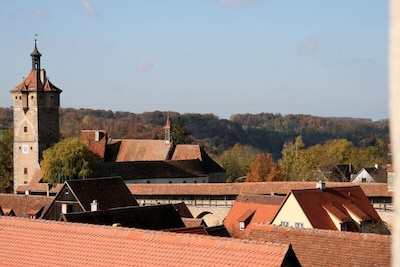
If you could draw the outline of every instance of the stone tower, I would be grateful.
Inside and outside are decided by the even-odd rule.
[[[12,95],[13,118],[14,130],[14,151],[13,155],[14,161],[14,192],[19,185],[29,184],[35,172],[39,169],[43,151],[55,143],[59,142],[59,118],[60,96],[61,90],[52,84],[46,76],[45,70],[41,68],[41,55],[37,48],[36,39],[34,49],[31,54],[32,62],[32,70],[24,80],[10,91]]]

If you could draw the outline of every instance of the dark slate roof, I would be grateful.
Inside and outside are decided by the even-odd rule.
[[[145,161],[123,162],[96,162],[96,168],[98,173],[103,176],[113,176],[117,175],[122,177],[125,180],[160,178],[183,178],[202,177],[206,177],[207,175],[200,160],[196,159],[196,160],[163,161]]]
[[[181,217],[186,218],[194,218],[192,214],[185,203],[184,202],[180,202],[180,203],[173,204],[174,208],[177,210]]]
[[[172,204],[167,204],[163,205],[147,206],[124,207],[98,211],[90,212],[67,213],[62,215],[62,219],[69,222],[74,222],[104,225],[111,225],[118,224],[123,227],[137,228],[141,229],[158,230],[176,228],[181,228],[185,226],[179,214]]]
[[[104,210],[117,207],[133,206],[137,206],[138,204],[136,200],[131,193],[125,184],[121,177],[111,177],[107,178],[99,178],[83,179],[69,180],[65,182],[64,186],[67,186],[76,197],[86,211],[91,209],[90,204],[93,200],[97,200],[98,206],[99,204],[99,209]]]
[[[231,236],[224,225],[216,225],[218,226],[206,227],[207,234],[212,236],[227,237],[231,237]]]

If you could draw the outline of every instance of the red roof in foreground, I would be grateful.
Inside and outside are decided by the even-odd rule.
[[[239,221],[246,221],[246,224],[262,223],[264,224],[271,223],[273,219],[280,207],[285,198],[281,196],[250,195],[244,194],[238,196],[232,207],[229,211],[224,221],[224,224],[229,233],[234,237],[242,237],[246,233],[248,229],[240,230],[239,225]]]
[[[290,243],[292,246],[303,267],[312,266],[326,267],[335,266],[391,266],[391,236],[386,235],[358,233],[338,231],[313,229],[297,229],[293,228],[268,225],[253,225],[251,231],[243,238],[254,240],[283,243]]]
[[[0,220],[0,266],[137,266],[281,266],[291,260],[291,266],[298,266],[298,262],[290,245],[284,245],[271,243],[242,241],[228,238],[219,238],[206,236],[149,231],[118,227],[100,226],[40,220],[29,220],[2,216]]]

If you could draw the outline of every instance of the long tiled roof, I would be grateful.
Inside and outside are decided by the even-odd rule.
[[[386,235],[357,233],[314,229],[299,229],[268,225],[253,225],[251,231],[243,237],[252,240],[260,240],[269,242],[286,243],[292,244],[294,250],[303,267],[311,266],[310,267],[318,266],[322,267],[339,266],[391,266],[391,237]]]
[[[123,139],[119,140],[113,140],[111,144],[119,144],[119,149],[115,161],[118,162],[136,161],[159,160],[166,160],[169,158],[169,154],[172,147],[172,143],[167,143],[163,140],[149,140],[127,139]]]
[[[199,235],[180,234],[142,230],[118,227],[101,226],[40,220],[32,220],[4,217],[0,218],[0,266],[137,266],[281,266],[291,260],[292,266],[299,266],[297,259],[290,245],[284,245],[266,242],[253,242]]]
[[[185,160],[173,161],[169,160],[157,161],[144,161],[122,162],[96,162],[96,169],[99,175],[103,176],[120,176],[125,180],[164,178],[184,178],[207,177],[206,170],[203,170],[203,164],[197,159],[195,160]]]
[[[287,195],[292,190],[299,189],[316,188],[316,182],[263,182],[261,183],[224,183],[202,184],[143,184],[127,185],[131,192],[135,195],[228,195],[251,194],[272,194]],[[391,197],[393,193],[388,190],[387,184],[381,183],[361,183],[360,186],[368,197]],[[327,182],[326,187],[333,187],[354,186],[354,183],[331,182]]]

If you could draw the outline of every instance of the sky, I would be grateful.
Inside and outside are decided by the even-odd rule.
[[[138,113],[158,110],[185,113],[213,114],[227,120],[231,115],[250,113],[308,114],[313,116],[367,118],[375,121],[389,118],[388,105],[388,2],[380,0],[196,0],[57,0],[20,0],[10,1],[0,0],[0,107],[11,107],[11,90],[29,74],[35,37],[41,55],[41,67],[45,69],[51,82],[62,90],[61,107],[100,109]]]

